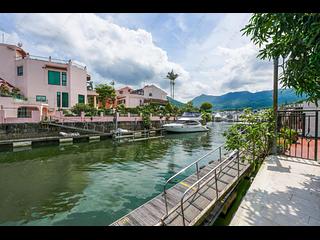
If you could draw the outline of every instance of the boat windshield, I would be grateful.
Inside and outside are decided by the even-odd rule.
[[[198,117],[202,114],[195,112],[184,112],[182,115],[182,117]]]
[[[183,124],[190,125],[197,125],[200,123],[196,121],[185,121],[185,123]]]
[[[183,124],[185,123],[185,120],[178,120],[174,123]]]

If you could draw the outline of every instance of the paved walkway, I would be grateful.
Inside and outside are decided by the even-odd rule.
[[[272,226],[280,226],[293,225],[297,226],[304,225],[313,225],[320,226],[320,164],[313,160],[309,160],[284,156],[271,156],[266,159],[254,180],[242,202],[230,224],[234,226],[240,225],[255,226],[263,225]]]

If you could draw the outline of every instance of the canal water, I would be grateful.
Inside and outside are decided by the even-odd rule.
[[[208,152],[224,143],[223,131],[232,125],[225,123],[213,123],[209,132],[201,133],[177,134],[167,134],[165,138],[141,142],[116,144],[109,140],[92,143],[82,143],[65,146],[58,146],[42,147],[16,152],[0,152],[0,225],[108,225],[157,195],[163,190],[163,185],[167,179],[182,168]],[[217,154],[207,159],[204,159],[203,163],[217,158]],[[186,175],[191,174],[191,169]]]

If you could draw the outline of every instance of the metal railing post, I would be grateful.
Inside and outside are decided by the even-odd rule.
[[[199,171],[198,162],[196,162],[196,168],[197,180],[199,180]]]
[[[168,209],[167,200],[166,191],[164,191],[164,196],[165,204],[166,214],[168,214]]]
[[[240,170],[239,163],[240,159],[239,154],[239,150],[237,150],[237,161],[238,175],[238,179],[240,175]]]
[[[318,159],[317,153],[318,151],[318,119],[319,121],[318,116],[318,112],[316,109],[315,115],[316,113],[315,118],[315,145],[314,152],[315,158],[314,158],[316,162]]]
[[[185,220],[184,213],[183,202],[183,198],[181,201],[181,214],[182,218],[183,226],[185,226]]]
[[[221,145],[219,148],[219,160],[221,163],[222,158],[221,153]]]
[[[216,192],[216,196],[218,200],[219,195],[218,190],[218,186],[217,179],[216,168],[214,172],[215,174],[215,182]]]

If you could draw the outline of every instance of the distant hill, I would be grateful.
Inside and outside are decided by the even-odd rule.
[[[167,97],[168,101],[173,105],[180,108],[181,107],[183,107],[184,103],[183,103],[172,98],[168,96]]]
[[[197,97],[192,100],[194,106],[198,107],[204,102],[209,102],[213,104],[213,109],[217,110],[238,109],[250,107],[254,109],[264,108],[272,106],[273,101],[272,94],[272,90],[267,91],[263,91],[252,93],[248,91],[232,92],[219,96],[207,95],[203,94]],[[280,89],[279,92],[278,101],[279,105],[282,104],[287,104],[295,102],[299,100],[302,100],[306,98],[305,96],[300,97],[296,95],[292,89]]]

